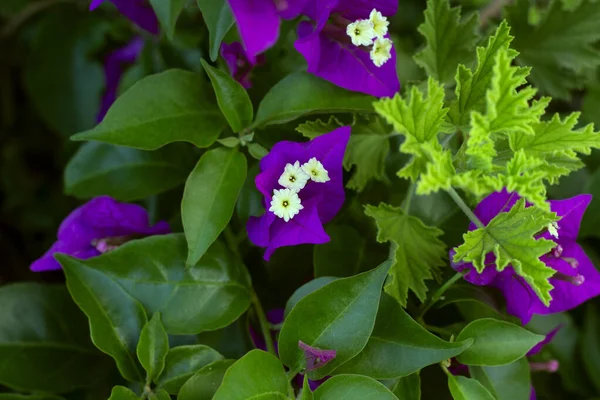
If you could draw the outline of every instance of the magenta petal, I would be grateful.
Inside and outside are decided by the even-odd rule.
[[[456,253],[455,249],[451,249],[449,252],[449,256],[451,267],[459,272],[466,270],[470,270],[464,277],[465,280],[477,286],[486,286],[491,284],[495,280],[499,273],[496,269],[495,264],[495,257],[492,253],[486,254],[485,264],[486,266],[481,274],[476,270],[472,263],[462,262],[454,263],[453,258]]]
[[[41,257],[30,265],[30,270],[34,272],[40,272],[56,270],[61,270],[61,265],[52,257],[56,253],[62,253],[81,259],[86,259],[100,255],[99,251],[89,245],[84,246],[80,246],[76,244],[65,242],[59,240],[53,244],[49,250]]]
[[[273,0],[228,0],[235,18],[241,38],[248,55],[251,62],[255,62],[257,55],[265,51],[276,43],[279,35],[280,20]]]
[[[257,188],[269,201],[275,189],[281,188],[277,182],[284,170],[286,164],[298,161],[302,164],[308,161],[308,154],[303,144],[289,141],[282,141],[274,145],[269,153],[260,162],[261,173],[255,178],[255,183]]]
[[[381,67],[376,67],[370,59],[368,50],[354,46],[350,43],[343,44],[327,35],[324,30],[315,35],[311,24],[305,21],[298,25],[298,34],[299,38],[295,43],[296,50],[302,54],[308,63],[308,72],[320,77],[348,90],[364,93],[378,97],[391,97],[400,90],[400,84],[396,72],[396,52],[392,48],[392,58]]]
[[[560,325],[559,325],[555,328],[545,335],[544,339],[534,346],[526,355],[527,357],[532,356],[538,354],[542,350],[545,345],[552,341],[552,340],[558,331],[562,328],[562,324]]]
[[[505,188],[502,191],[493,193],[484,198],[477,206],[474,211],[475,214],[485,226],[498,214],[502,212],[508,212],[520,198],[518,194],[513,192],[509,193]],[[472,222],[469,226],[469,230],[473,230],[477,228]]]
[[[562,218],[558,222],[559,228],[558,233],[560,239],[567,239],[576,240],[577,238],[582,218],[588,206],[592,199],[592,196],[588,194],[583,194],[568,199],[560,200],[553,200],[549,201],[552,211]]]
[[[115,5],[119,12],[141,28],[152,34],[159,34],[159,23],[153,9],[147,0],[110,0]]]
[[[528,323],[534,313],[534,308],[537,303],[543,305],[531,288],[520,276],[516,275],[512,267],[508,267],[501,272],[498,278],[494,281],[492,286],[496,287],[502,291],[507,303],[507,312],[519,318],[524,326]]]
[[[249,240],[254,244],[261,247],[268,247],[270,239],[270,228],[273,222],[277,217],[271,212],[267,211],[265,214],[259,217],[250,217],[247,223],[247,228]]]
[[[339,5],[335,8],[334,12],[339,13],[349,20],[364,19],[368,19],[370,13],[373,9],[377,9],[383,15],[388,17],[396,14],[399,2],[395,0],[344,0],[339,2]]]
[[[99,7],[104,1],[105,0],[92,0],[89,7],[89,11],[92,11]]]
[[[319,368],[325,365],[336,357],[336,350],[323,350],[310,346],[306,344],[300,340],[298,343],[299,348],[303,349],[306,360],[306,371],[311,371]]]
[[[310,0],[274,0],[279,16],[284,19],[293,19],[299,16],[303,11],[306,7]]]

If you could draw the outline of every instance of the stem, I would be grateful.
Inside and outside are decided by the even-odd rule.
[[[406,212],[404,213],[409,214],[411,203],[415,193],[417,187],[416,182],[412,181],[411,181],[410,185],[407,191],[407,195],[402,204],[402,209]]]
[[[445,292],[447,290],[455,283],[466,275],[462,272],[458,272],[453,276],[434,292],[431,298],[427,304],[423,307],[419,315],[419,318],[422,318],[425,313],[438,301]],[[467,272],[469,271],[464,271]]]
[[[430,325],[426,324],[423,324],[423,327],[429,331],[448,336],[451,336],[455,333],[445,328]]]
[[[251,293],[251,302],[259,320],[261,329],[266,345],[268,352],[276,356],[277,356],[274,345],[270,330],[270,325],[267,319],[261,304],[254,290]]]
[[[459,207],[475,225],[479,228],[485,228],[485,226],[479,219],[471,210],[469,206],[465,203],[458,193],[452,188],[447,190],[448,193]]]

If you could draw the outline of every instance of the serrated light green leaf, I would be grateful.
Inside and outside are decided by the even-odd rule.
[[[540,21],[534,26],[527,21],[528,10],[530,2],[526,0],[519,0],[513,5],[507,8],[507,17],[514,28],[515,38],[514,46],[519,52],[519,62],[532,67],[532,72],[530,78],[542,91],[555,97],[565,99],[569,98],[571,89],[580,87],[585,80],[584,70],[588,68],[596,68],[600,63],[600,50],[593,44],[600,39],[600,30],[597,25],[600,18],[600,2],[593,0],[582,0],[567,9],[560,0],[553,0],[543,14]]]
[[[546,202],[546,189],[543,180],[548,173],[547,166],[541,159],[526,155],[524,151],[520,150],[515,153],[513,157],[506,165],[506,174],[500,177],[503,181],[503,186],[510,192],[517,192],[524,198],[538,207],[549,210],[549,203]]]
[[[314,138],[330,132],[342,126],[344,124],[338,120],[335,116],[330,116],[329,120],[326,123],[319,119],[312,121],[307,121],[299,125],[295,130],[300,133],[305,137],[310,139],[314,139]]]
[[[378,229],[377,241],[381,243],[386,242],[391,242],[393,247],[393,264],[389,272],[390,277],[384,287],[385,291],[397,300],[401,305],[406,306],[409,288],[423,302],[426,298],[427,287],[424,280],[433,279],[437,273],[437,269],[447,264],[445,246],[438,238],[444,233],[437,228],[424,225],[420,219],[408,215],[400,208],[382,203],[377,207],[368,204],[365,208],[365,214],[375,219]]]
[[[405,140],[401,147],[402,152],[413,155],[413,159],[399,172],[400,176],[409,178],[415,181],[421,172],[425,172],[425,166],[428,160],[421,146],[427,144],[441,148],[437,138],[438,133],[443,131],[448,132],[447,128],[444,124],[444,119],[448,111],[444,106],[444,87],[432,78],[428,78],[427,93],[426,99],[418,87],[413,86],[408,99],[403,99],[399,93],[392,98],[383,98],[374,104],[375,111],[382,116],[394,127],[395,131],[405,136]]]
[[[417,187],[416,193],[420,195],[426,195],[441,189],[447,190],[451,188],[452,184],[452,179],[455,175],[455,169],[453,164],[452,153],[448,150],[442,150],[440,146],[425,144],[421,146],[430,161],[426,164],[425,173],[422,174]]]
[[[444,83],[451,81],[459,63],[468,64],[470,60],[474,59],[474,52],[477,36],[476,31],[478,24],[478,18],[476,13],[472,14],[461,22],[461,7],[450,8],[449,0],[428,0],[425,14],[425,21],[419,26],[418,30],[426,39],[426,47],[414,56],[414,60],[425,69],[428,75]]]
[[[552,241],[542,238],[535,240],[534,235],[546,228],[548,224],[559,219],[555,213],[547,211],[535,206],[525,207],[525,199],[520,199],[510,211],[500,213],[486,226],[469,232],[463,235],[464,243],[456,248],[455,262],[463,261],[472,262],[477,271],[481,273],[485,267],[485,258],[488,253],[494,252],[497,271],[502,271],[510,264],[518,275],[525,279],[545,305],[548,305],[551,299],[550,292],[553,287],[548,280],[555,272],[538,258],[550,251],[556,245]]]

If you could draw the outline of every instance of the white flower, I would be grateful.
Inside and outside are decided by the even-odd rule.
[[[346,34],[351,38],[352,42],[355,46],[368,46],[372,44],[373,40],[376,36],[374,29],[373,23],[368,20],[358,20],[347,25]]]
[[[290,189],[283,189],[279,190],[275,189],[271,200],[269,211],[273,212],[278,218],[283,218],[286,223],[301,211],[304,208],[301,203],[301,200],[296,192]]]
[[[552,223],[548,224],[547,228],[550,235],[557,239],[559,238],[558,230],[559,228],[558,224],[555,222],[550,222]]]
[[[282,186],[293,190],[297,192],[304,188],[306,184],[310,178],[303,170],[300,166],[297,160],[293,165],[289,163],[286,164],[283,174],[279,177],[278,183]]]
[[[302,169],[306,175],[310,177],[311,180],[315,182],[322,183],[326,182],[330,180],[328,172],[324,167],[320,161],[313,157],[306,163],[302,165]]]
[[[374,33],[378,38],[382,38],[386,35],[388,31],[388,27],[389,23],[386,17],[383,16],[380,12],[375,9],[370,12],[369,20],[373,25]]]
[[[373,62],[377,67],[381,67],[385,63],[391,58],[392,40],[385,38],[377,38],[374,43],[372,49],[370,53],[370,57]]]

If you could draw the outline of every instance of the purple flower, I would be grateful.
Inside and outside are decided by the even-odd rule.
[[[302,12],[314,21],[302,21],[298,27],[298,39],[295,43],[295,47],[305,58],[308,64],[308,71],[335,84],[348,90],[361,92],[378,97],[391,97],[401,88],[396,71],[396,55],[387,31],[387,17],[396,14],[398,4],[397,0],[310,0]]]
[[[544,232],[539,236],[554,241],[557,245],[551,252],[541,257],[542,262],[556,271],[550,282],[555,288],[550,292],[552,299],[548,308],[544,305],[528,284],[509,267],[499,273],[494,267],[495,257],[492,253],[487,255],[485,262],[487,266],[480,275],[470,263],[452,263],[452,267],[458,271],[469,270],[464,279],[476,285],[495,287],[502,291],[507,301],[507,312],[520,318],[523,324],[528,323],[533,314],[551,314],[569,310],[600,294],[600,274],[586,254],[576,241],[582,217],[591,199],[591,195],[579,195],[569,199],[549,201],[551,210],[561,217],[557,224],[557,238],[551,236],[550,232]],[[515,193],[509,193],[504,189],[502,192],[494,193],[485,198],[474,211],[483,224],[488,224],[498,213],[508,211],[521,198]],[[471,223],[469,230],[476,229],[475,225]],[[450,256],[451,261],[455,252],[451,249]]]
[[[256,188],[264,195],[265,215],[250,218],[247,225],[249,239],[255,244],[267,248],[263,258],[268,261],[276,248],[301,244],[321,244],[330,241],[322,225],[331,220],[341,208],[345,198],[342,176],[342,163],[346,146],[350,136],[350,127],[341,127],[329,133],[318,137],[306,143],[301,143],[285,141],[277,143],[267,155],[260,162],[261,173],[255,179]]]
[[[238,42],[234,42],[230,44],[222,43],[220,52],[226,63],[232,77],[241,84],[245,89],[252,87],[251,76],[252,71],[256,65],[264,64],[264,56],[260,55],[251,60],[241,44]]]
[[[148,236],[170,233],[169,225],[163,221],[149,227],[147,211],[139,205],[118,202],[110,197],[102,196],[93,199],[73,211],[61,224],[58,231],[58,239],[44,255],[30,266],[31,271],[37,272],[62,269],[60,265],[53,257],[53,253],[64,253],[80,259],[90,258],[111,250],[132,239]]]
[[[116,7],[120,13],[136,24],[136,25],[152,34],[158,34],[159,30],[159,26],[157,18],[152,8],[147,0],[110,0]],[[92,0],[88,10],[93,11],[106,0]]]
[[[274,45],[278,39],[280,26],[280,19],[292,19],[298,16],[303,8],[307,0],[228,0],[238,27],[238,30],[249,59],[254,64],[257,55],[265,51]]]
[[[105,60],[104,71],[105,69],[106,89],[101,104],[101,108],[96,119],[100,122],[104,117],[109,109],[116,99],[120,82],[122,77],[124,64],[133,64],[142,52],[145,43],[141,37],[135,37],[126,45],[110,53]]]
[[[312,371],[322,367],[331,361],[336,357],[336,350],[324,350],[313,347],[308,345],[300,340],[297,345],[304,351],[304,353],[307,365],[306,366],[306,371]]]

